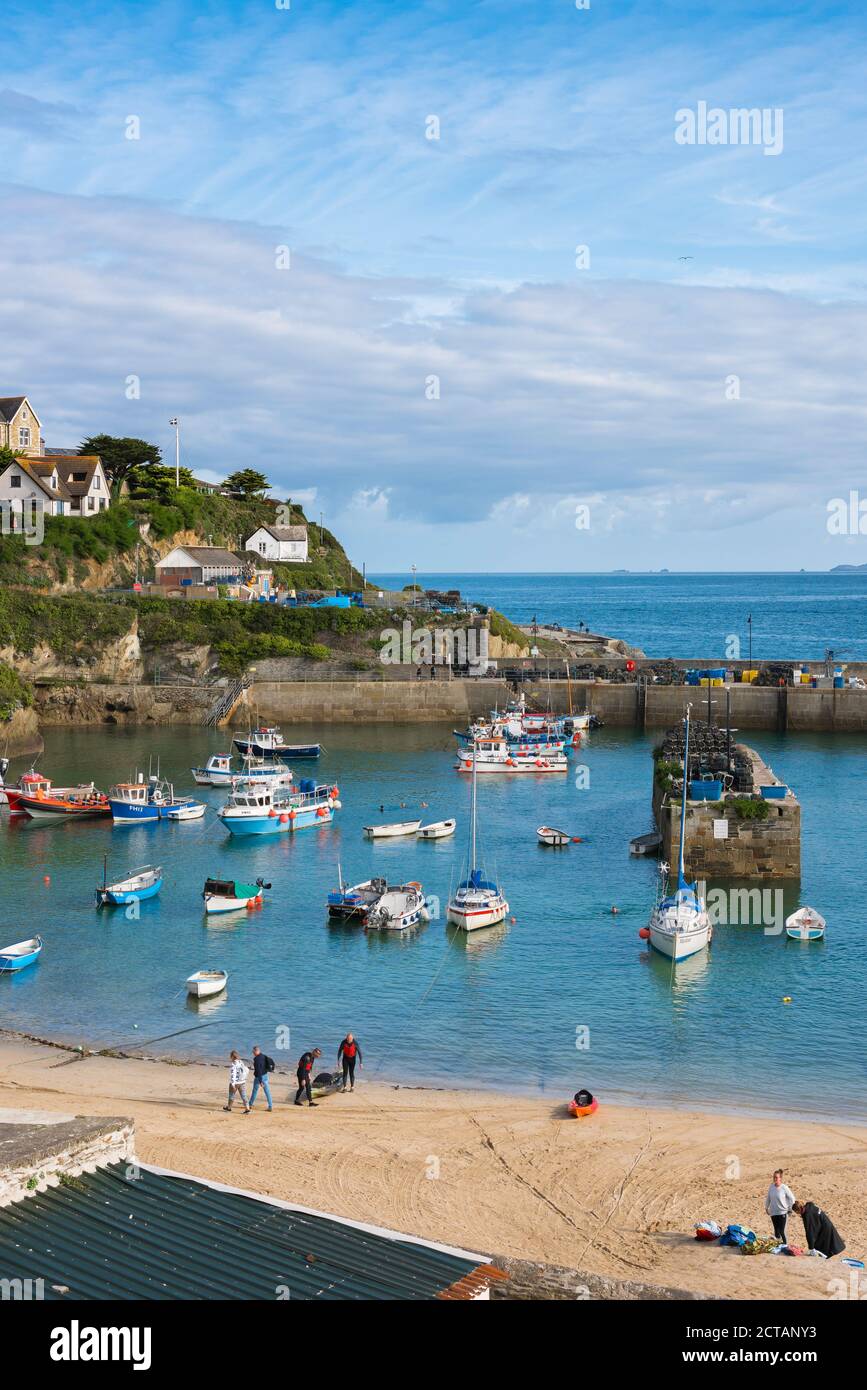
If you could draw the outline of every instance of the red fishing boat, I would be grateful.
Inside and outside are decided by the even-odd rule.
[[[33,818],[48,820],[111,817],[111,807],[108,796],[92,787],[71,789],[37,790],[34,794],[22,793],[17,808]]]
[[[24,814],[25,808],[21,803],[23,796],[33,797],[42,796],[54,797],[83,796],[96,790],[93,782],[72,787],[52,788],[52,780],[32,770],[22,775],[16,786],[5,786],[3,790],[11,814]]]

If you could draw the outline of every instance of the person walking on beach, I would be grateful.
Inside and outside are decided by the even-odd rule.
[[[832,1222],[825,1212],[812,1201],[803,1202],[795,1200],[793,1209],[802,1217],[808,1249],[816,1250],[827,1258],[831,1258],[846,1249],[845,1244]]]
[[[343,1076],[342,1092],[347,1090],[347,1080],[349,1080],[349,1090],[354,1092],[356,1060],[362,1066],[362,1054],[360,1046],[353,1033],[349,1032],[339,1045],[337,1057],[338,1067],[342,1064]]]
[[[249,1107],[252,1111],[260,1086],[263,1091],[267,1102],[267,1109],[269,1113],[273,1110],[272,1100],[268,1078],[268,1073],[276,1068],[272,1059],[261,1052],[260,1046],[256,1045],[253,1049],[253,1070],[254,1080],[250,1098]]]
[[[785,1243],[787,1239],[786,1231],[788,1215],[795,1205],[795,1197],[791,1190],[783,1181],[783,1170],[779,1169],[774,1171],[772,1183],[766,1196],[765,1207],[766,1212],[771,1218],[773,1226],[774,1234],[779,1240]]]
[[[238,1053],[233,1050],[230,1054],[230,1072],[227,1104],[223,1107],[225,1111],[232,1111],[233,1101],[236,1095],[240,1097],[244,1107],[244,1114],[249,1113],[249,1106],[246,1093],[246,1083],[249,1071],[246,1065],[240,1058]]]
[[[297,1106],[302,1104],[301,1096],[305,1092],[309,1107],[317,1104],[312,1098],[310,1079],[314,1060],[321,1057],[321,1051],[318,1047],[303,1053],[297,1064],[297,1073],[298,1087],[294,1102]]]

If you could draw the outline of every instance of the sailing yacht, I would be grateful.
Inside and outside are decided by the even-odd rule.
[[[685,738],[677,886],[674,892],[666,895],[656,904],[649,921],[649,940],[652,947],[675,963],[688,958],[707,948],[712,935],[712,925],[703,900],[698,894],[695,886],[686,882],[684,870],[686,808],[688,777],[690,706],[688,706],[684,722]]]
[[[459,885],[447,908],[447,921],[466,931],[470,931],[491,926],[503,921],[510,908],[498,884],[486,879],[477,862],[477,784],[476,751],[474,744],[472,762],[470,836],[468,875]]]

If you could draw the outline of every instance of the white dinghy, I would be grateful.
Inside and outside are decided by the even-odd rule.
[[[786,919],[786,934],[789,939],[805,941],[821,940],[824,936],[826,927],[826,921],[819,913],[810,907],[805,906],[799,909]]]
[[[363,826],[363,834],[369,839],[391,838],[395,837],[413,835],[418,831],[421,825],[421,817],[414,820],[380,825]]]
[[[454,834],[456,827],[456,819],[449,819],[442,821],[428,824],[420,827],[417,832],[417,839],[430,840],[448,837]]]
[[[196,998],[207,998],[221,993],[226,987],[228,979],[228,973],[224,970],[200,970],[191,975],[186,981],[187,993]]]

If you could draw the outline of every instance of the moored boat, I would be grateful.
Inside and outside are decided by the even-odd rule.
[[[329,916],[342,919],[363,922],[370,911],[388,889],[386,878],[372,878],[355,885],[348,886],[343,883],[342,874],[339,870],[339,887],[327,895],[327,907]]]
[[[452,818],[422,826],[417,830],[417,838],[421,840],[431,840],[445,838],[454,834],[456,827],[456,820]]]
[[[528,745],[512,745],[502,736],[477,737],[470,748],[459,751],[456,769],[462,772],[471,772],[475,760],[476,774],[514,774],[559,773],[568,771],[568,761],[562,748],[533,748]]]
[[[279,729],[273,726],[261,726],[249,734],[247,738],[239,737],[233,739],[234,746],[243,754],[261,758],[292,759],[314,759],[320,757],[321,745],[317,743],[288,744]]]
[[[460,882],[447,907],[447,921],[465,931],[470,931],[495,925],[503,921],[510,908],[498,884],[485,878],[483,870],[478,863],[477,834],[477,753],[474,745],[472,760],[470,835],[466,878]]]
[[[808,941],[820,940],[824,937],[826,926],[826,920],[814,909],[806,906],[799,909],[788,917],[785,922],[787,938],[795,940]]]
[[[553,846],[565,846],[572,842],[573,838],[569,832],[545,825],[537,828],[537,835],[540,842],[546,845]]]
[[[53,787],[51,779],[31,769],[20,777],[18,783],[13,786],[3,785],[3,794],[11,814],[25,814],[25,809],[20,803],[23,795],[36,796],[40,791],[45,795],[64,798],[73,795],[85,795],[96,790],[93,782],[63,787]]]
[[[33,795],[22,793],[18,801],[16,810],[23,811],[33,819],[52,821],[107,817],[111,815],[111,808],[108,798],[95,788],[70,791],[38,789]]]
[[[205,883],[202,895],[204,900],[206,913],[211,914],[249,909],[260,906],[263,901],[262,892],[271,888],[271,884],[265,882],[260,878],[254,883],[244,883],[234,880],[221,880],[208,878]]]
[[[266,787],[254,787],[234,790],[218,814],[228,830],[234,835],[270,835],[295,831],[312,825],[323,826],[332,823],[335,810],[340,809],[338,789],[303,779],[298,785],[285,789]]]
[[[687,706],[684,727],[683,785],[681,795],[680,835],[677,880],[674,892],[666,894],[655,905],[646,930],[651,947],[676,963],[708,948],[712,935],[712,924],[704,902],[696,890],[696,886],[687,884],[684,870],[685,856],[687,787],[689,782],[689,752],[690,706]],[[661,881],[667,876],[668,866],[663,863],[660,867]]]
[[[107,861],[104,862],[104,883],[95,890],[97,906],[110,905],[122,905],[151,898],[157,895],[162,887],[163,879],[161,866],[145,866],[132,872],[122,879],[110,884],[107,881]]]
[[[166,813],[166,818],[173,821],[188,821],[200,819],[205,815],[206,808],[205,804],[191,800],[187,802],[169,807]]]
[[[211,970],[203,969],[192,974],[186,981],[186,989],[188,994],[196,998],[206,998],[221,993],[226,987],[228,980],[228,972],[224,970]]]
[[[40,955],[44,944],[40,935],[36,937],[18,942],[5,948],[0,949],[0,973],[16,972],[36,962]]]
[[[278,786],[291,785],[293,773],[283,762],[248,755],[243,758],[239,768],[234,767],[232,754],[211,754],[203,768],[197,767],[190,769],[197,785],[222,786],[244,786],[260,784]]]
[[[401,931],[429,920],[429,912],[421,883],[411,882],[405,885],[389,887],[368,912],[365,924],[366,930],[389,931]]]
[[[176,797],[172,784],[156,775],[150,775],[146,782],[141,772],[133,782],[117,784],[109,790],[108,800],[111,814],[115,823],[124,824],[137,824],[168,819],[171,811],[194,804],[191,797]]]
[[[369,825],[362,827],[364,836],[369,839],[392,838],[416,834],[421,825],[421,817],[417,819],[400,822],[377,825]]]

